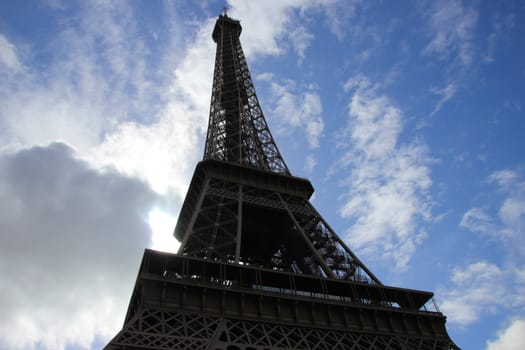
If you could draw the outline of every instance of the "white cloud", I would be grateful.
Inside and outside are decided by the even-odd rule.
[[[324,10],[327,16],[327,21],[331,31],[339,40],[343,40],[350,31],[356,32],[360,32],[360,27],[355,27],[354,18],[356,13],[360,8],[365,6],[366,2],[362,0],[349,0],[345,1],[326,1],[325,4]]]
[[[510,170],[500,170],[493,173],[488,178],[489,182],[497,183],[503,190],[509,190],[514,187],[519,179],[519,175],[517,172]],[[522,183],[519,187],[523,186]]]
[[[525,251],[519,248],[525,244],[525,181],[522,173],[518,171],[505,170],[495,172],[489,176],[489,183],[494,183],[498,185],[498,191],[505,196],[497,212],[497,219],[499,219],[499,237],[503,242],[512,252],[517,259],[525,259]]]
[[[290,11],[301,6],[301,2],[296,0],[291,0],[275,2],[260,1],[232,0],[228,0],[231,7],[231,17],[242,19],[241,24],[243,27],[242,41],[244,51],[247,56],[256,55],[260,53],[274,55],[282,53],[282,47],[278,44],[278,40],[285,32],[285,30],[290,23]]]
[[[268,72],[263,72],[265,73],[261,73],[256,76],[255,79],[263,81],[270,81],[274,79],[274,75],[273,74]]]
[[[473,32],[477,23],[478,13],[475,9],[464,6],[460,0],[439,1],[433,5],[429,12],[430,30],[431,40],[423,50],[423,54],[428,55],[437,54],[441,59],[458,58],[461,64],[467,66],[472,63],[474,55],[474,51]]]
[[[317,164],[318,163],[316,159],[313,155],[308,155],[305,160],[304,170],[308,173],[311,173]]]
[[[503,224],[506,235],[518,236],[522,235],[525,231],[525,197],[522,192],[522,196],[513,196],[506,199],[503,203],[499,211],[499,216]]]
[[[245,54],[250,57],[258,54],[279,55],[288,47],[286,39],[291,41],[291,46],[299,57],[300,63],[304,58],[304,53],[314,36],[300,23],[305,22],[306,12],[321,7],[329,18],[328,22],[334,33],[339,36],[344,32],[344,24],[354,12],[353,8],[358,1],[352,1],[352,5],[334,0],[284,0],[271,2],[255,0],[228,0],[231,8],[228,13],[231,17],[240,19],[243,27],[242,41]]]
[[[14,72],[18,72],[22,70],[22,65],[19,60],[16,47],[10,42],[6,36],[0,33],[0,68],[4,67],[8,70]]]
[[[300,63],[304,60],[305,56],[305,51],[314,37],[314,35],[308,32],[304,26],[299,26],[292,30],[289,34],[290,40],[292,40],[292,44],[296,52],[299,57],[299,61]]]
[[[66,87],[57,82],[50,86],[32,86],[28,83],[26,91],[22,85],[19,90],[12,91],[1,97],[4,107],[0,113],[4,132],[0,134],[3,145],[22,147],[34,144],[44,145],[57,140],[63,140],[74,145],[80,149],[87,149],[98,142],[104,127],[103,112],[104,106],[100,102],[102,96],[83,96],[79,94],[70,95],[65,91]]]
[[[492,20],[491,27],[491,31],[487,38],[487,46],[486,53],[483,60],[487,63],[492,63],[496,61],[495,57],[498,53],[497,48],[501,41],[508,39],[508,35],[515,26],[516,24],[516,18],[515,14],[511,13],[511,14],[502,15],[499,13],[494,13]]]
[[[350,110],[351,138],[356,148],[363,152],[368,159],[382,159],[396,149],[398,137],[402,127],[401,112],[398,108],[392,105],[386,96],[374,96],[360,92],[353,95],[349,108]]]
[[[497,193],[490,194],[494,203],[498,203],[498,193],[504,196],[496,207],[472,208],[465,213],[460,223],[460,227],[491,237],[495,243],[499,244],[498,249],[503,249],[505,258],[500,266],[485,260],[471,264],[464,268],[455,268],[452,277],[453,285],[441,294],[445,301],[442,306],[449,316],[450,321],[463,325],[471,324],[487,314],[491,315],[503,311],[507,317],[522,314],[525,310],[525,283],[524,252],[522,248],[525,243],[523,236],[525,229],[525,181],[519,171],[505,170],[493,172],[488,178],[488,184],[497,184]],[[505,344],[505,340],[500,340],[504,343],[494,342],[494,346]],[[511,334],[507,335],[502,334],[500,339],[511,337]]]
[[[525,229],[525,182],[522,176],[518,171],[506,170],[493,172],[488,178],[488,183],[497,185],[497,191],[504,196],[499,205],[488,213],[488,209],[474,208],[469,209],[463,216],[460,226],[474,232],[482,233],[490,236],[496,239],[515,252],[520,257],[525,257],[522,251],[515,248],[525,243],[523,236]]]
[[[475,263],[469,264],[465,269],[455,268],[452,275],[453,287],[438,294],[445,300],[441,305],[441,308],[448,317],[449,322],[464,325],[468,325],[476,321],[484,315],[495,313],[507,303],[511,294],[506,288],[507,283],[505,283],[506,278],[503,271],[497,266],[485,261],[480,261]]]
[[[431,114],[432,115],[438,112],[447,101],[454,97],[457,91],[458,87],[457,88],[457,83],[453,82],[452,83],[448,83],[445,87],[441,88],[436,88],[432,89],[432,93],[440,97],[440,98]]]
[[[523,349],[523,344],[525,344],[525,320],[517,319],[512,322],[509,326],[498,334],[498,339],[494,340],[489,340],[487,343],[487,350],[519,350]]]
[[[378,86],[374,87],[371,86],[372,84],[369,79],[365,75],[361,74],[357,74],[349,78],[344,85],[344,89],[347,93],[348,92],[352,90],[367,91],[369,94],[374,93]]]
[[[68,26],[60,27],[56,38],[49,43],[54,50],[48,68],[49,74],[44,76],[38,71],[30,72],[24,79],[7,81],[8,88],[1,91],[0,101],[4,107],[0,112],[0,139],[6,148],[21,148],[36,144],[43,145],[60,139],[75,147],[80,156],[99,167],[111,165],[126,173],[148,181],[153,188],[160,193],[175,191],[179,196],[183,196],[193,166],[200,155],[201,143],[208,116],[214,53],[214,44],[210,37],[214,18],[200,25],[189,25],[185,30],[196,28],[198,33],[187,43],[180,43],[184,33],[180,25],[172,25],[169,18],[162,30],[172,34],[160,50],[151,45],[146,49],[145,37],[142,31],[155,30],[160,28],[139,28],[131,6],[126,3],[110,3],[103,2],[83,7],[82,16],[68,18]]]
[[[150,230],[146,222],[148,212],[154,207],[163,205],[159,198],[145,183],[122,175],[111,169],[106,169],[102,172],[93,169],[86,163],[75,158],[73,150],[63,144],[56,143],[46,147],[38,147],[0,156],[0,220],[2,227],[0,234],[0,274],[2,278],[0,305],[3,311],[0,321],[0,348],[19,349],[63,349],[68,345],[87,350],[97,338],[110,339],[121,326],[142,253],[151,243]]]
[[[294,81],[287,81],[284,86],[274,82],[271,85],[275,107],[271,113],[278,117],[280,132],[289,134],[298,129],[307,135],[307,140],[310,148],[317,148],[324,129],[324,122],[322,116],[322,105],[320,97],[316,92],[311,91],[301,92],[297,92],[297,87]]]
[[[187,118],[194,115],[177,106],[172,106],[173,108],[168,115],[157,123],[147,126],[133,122],[121,124],[116,131],[106,137],[103,143],[93,149],[85,158],[99,167],[114,166],[120,171],[130,176],[134,176],[148,182],[153,189],[159,193],[166,194],[172,191],[180,198],[184,196],[193,167],[197,160],[197,146],[201,140],[197,136],[195,120],[188,122]]]
[[[472,208],[464,214],[460,223],[460,227],[465,228],[473,232],[492,234],[495,234],[497,230],[492,218],[481,208]]]
[[[64,140],[80,150],[86,150],[99,142],[104,133],[117,123],[129,117],[140,115],[146,110],[146,100],[157,94],[150,87],[149,80],[152,72],[147,71],[145,61],[147,55],[142,41],[135,37],[137,30],[131,11],[126,4],[105,3],[89,4],[82,8],[82,15],[77,17],[73,15],[58,24],[56,37],[48,39],[45,49],[33,44],[31,56],[38,56],[40,50],[48,50],[50,55],[44,72],[38,70],[41,66],[37,61],[28,66],[26,74],[22,78],[8,80],[5,84],[6,88],[0,95],[0,100],[4,108],[0,111],[4,132],[0,135],[3,144],[17,145],[22,147],[34,144],[44,145],[57,140]]]
[[[202,154],[199,150],[203,148],[203,142],[209,109],[209,97],[212,83],[214,55],[214,45],[210,37],[215,20],[210,20],[200,27],[194,41],[188,46],[188,50],[175,70],[173,80],[165,96],[166,102],[157,115],[157,122],[147,125],[131,122],[122,123],[113,133],[107,135],[104,141],[90,152],[88,159],[100,166],[111,164],[127,174],[136,176],[149,182],[156,191],[163,194],[173,189],[181,198],[185,194],[188,181],[195,163]]]
[[[450,284],[445,288],[440,289],[438,294],[443,301],[440,308],[448,317],[449,322],[463,326],[468,326],[486,317],[500,314],[510,319],[525,312],[525,288],[524,267],[516,268],[511,263],[502,267],[485,260],[481,260],[462,267],[456,266],[453,270]]]
[[[346,150],[342,158],[343,166],[351,171],[344,184],[349,188],[345,195],[346,201],[340,210],[342,217],[354,219],[353,225],[346,233],[346,238],[354,248],[361,249],[368,257],[377,256],[393,260],[398,269],[405,269],[416,248],[427,235],[420,224],[430,219],[430,201],[427,197],[427,192],[432,183],[430,178],[429,159],[425,145],[419,142],[401,143],[399,139],[403,124],[402,111],[392,103],[387,96],[377,93],[378,85],[374,86],[365,76],[358,76],[350,79],[345,86],[346,92],[355,89],[349,104],[349,126],[344,135],[343,146]]]

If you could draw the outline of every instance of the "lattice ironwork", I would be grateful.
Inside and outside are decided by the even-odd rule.
[[[436,338],[413,335],[398,335],[312,328],[281,324],[273,324],[265,322],[256,322],[226,318],[205,316],[197,314],[189,314],[150,309],[145,309],[132,320],[114,339],[111,344],[107,346],[105,350],[158,349],[185,350],[415,350],[419,349],[452,350],[458,349],[451,341],[445,338]]]
[[[239,38],[242,29],[239,21],[221,15],[214,29],[213,38],[217,45],[208,132],[205,146],[204,159],[215,159],[244,165],[253,166],[269,171],[284,174],[290,173],[275,143],[268,126],[259,103]]]
[[[355,255],[337,235],[304,196],[282,192],[265,188],[263,183],[246,185],[230,180],[219,179],[217,174],[234,165],[219,164],[205,177],[200,179],[206,183],[200,187],[200,201],[193,208],[193,217],[191,225],[187,227],[180,249],[181,254],[195,257],[242,263],[273,269],[333,278],[381,284],[378,279]],[[288,177],[288,182],[293,181],[292,177]],[[267,181],[280,181],[276,178]]]
[[[226,320],[225,325],[218,342],[213,349],[222,350],[236,349],[243,350],[253,349],[262,350],[288,350],[292,349],[311,350],[347,350],[351,349],[360,350],[400,350],[431,349],[450,350],[457,348],[445,339],[432,339],[413,336],[406,336],[350,332],[337,331],[324,329],[308,328],[274,324],[268,324],[260,322],[250,322],[234,320]]]
[[[182,242],[178,255],[146,250],[123,328],[107,346],[107,350],[155,349],[194,350],[309,350],[420,349],[457,350],[445,329],[445,317],[438,310],[430,311],[425,308],[433,293],[385,286],[344,243],[309,201],[314,190],[309,181],[291,175],[275,144],[259,104],[239,39],[241,31],[240,23],[224,15],[219,16],[212,36],[217,48],[208,131],[203,160],[198,163],[178,219],[174,235]]]
[[[153,309],[149,308],[145,308],[133,318],[117,336],[112,341],[106,348],[107,350],[128,349],[152,349],[195,350],[206,350],[220,323],[220,319],[198,315],[192,315]]]

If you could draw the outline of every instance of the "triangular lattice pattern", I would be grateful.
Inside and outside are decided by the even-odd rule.
[[[204,159],[214,159],[244,165],[256,167],[268,171],[284,174],[290,173],[273,139],[259,103],[239,38],[241,31],[240,22],[225,16],[220,16],[215,27],[213,38],[216,42],[217,46],[208,131],[205,148]]]
[[[215,333],[220,322],[217,318],[206,317],[201,315],[194,315],[151,309],[144,309],[139,313],[137,313],[133,319],[128,322],[124,328],[112,341],[106,348],[107,350],[128,349],[166,349],[181,350],[185,349],[206,350],[208,345],[209,341]]]
[[[347,332],[322,329],[308,328],[252,322],[230,320],[226,320],[224,329],[220,338],[222,345],[215,346],[214,349],[219,350],[241,349],[274,350],[347,350],[351,349],[358,350],[399,350],[434,349],[447,350],[456,349],[451,343],[446,340],[427,339],[419,337],[401,336]]]
[[[170,312],[159,310],[147,309],[140,313],[120,332],[105,350],[156,349],[187,350],[349,350],[417,350],[423,349],[448,350],[458,349],[448,339],[425,338],[417,336],[398,336],[392,335],[300,327],[295,326],[210,317],[201,315]]]
[[[304,196],[267,189],[256,184],[252,186],[239,184],[238,182],[214,178],[210,171],[211,176],[203,178],[204,186],[199,185],[201,200],[193,209],[193,226],[186,228],[190,231],[184,234],[180,250],[181,254],[205,259],[240,262],[272,269],[331,278],[381,284],[377,278],[355,255],[338,236]],[[294,179],[286,179],[290,184]],[[219,173],[226,170],[213,170]]]

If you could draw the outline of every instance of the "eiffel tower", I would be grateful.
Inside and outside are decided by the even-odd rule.
[[[212,36],[217,45],[209,123],[203,159],[197,165],[174,232],[181,245],[177,255],[147,249],[144,254],[123,327],[104,349],[110,350],[143,349],[240,350],[269,350],[302,349],[307,350],[382,349],[459,349],[448,336],[445,326],[446,317],[436,309],[430,311],[424,306],[432,300],[433,293],[383,285],[334,231],[309,201],[314,189],[308,180],[292,176],[275,143],[262,112],[239,39],[242,29],[239,21],[228,17],[225,11],[217,20]]]

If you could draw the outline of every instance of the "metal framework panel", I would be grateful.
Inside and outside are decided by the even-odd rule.
[[[302,327],[261,322],[253,322],[224,318],[207,317],[199,314],[187,314],[170,312],[163,310],[146,309],[120,333],[105,350],[167,349],[174,350],[307,350],[415,350],[423,349],[450,350],[458,349],[447,340],[404,335],[378,334]]]

